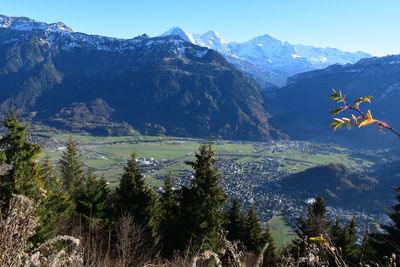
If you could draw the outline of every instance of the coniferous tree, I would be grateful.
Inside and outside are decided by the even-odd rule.
[[[30,198],[37,198],[39,194],[39,187],[41,183],[40,178],[39,169],[37,161],[41,151],[41,147],[28,141],[29,134],[27,130],[27,127],[22,125],[17,117],[16,113],[12,113],[4,119],[3,123],[8,132],[0,139],[0,149],[3,151],[1,157],[4,162],[12,167],[8,173],[0,177],[0,197],[7,203],[11,193],[15,193],[22,194]]]
[[[251,251],[260,252],[264,245],[262,237],[262,229],[254,207],[255,206],[251,205],[248,210],[245,220],[245,232],[244,243],[247,249]]]
[[[325,216],[327,211],[325,202],[322,197],[318,196],[313,204],[309,205],[307,213],[307,217],[304,221],[304,219],[299,217],[297,226],[298,228],[298,234],[302,236],[312,237],[329,234],[329,223]]]
[[[100,225],[105,228],[109,228],[111,223],[111,209],[110,205],[111,201],[110,196],[110,191],[107,184],[106,180],[103,176],[99,178],[93,172],[90,168],[85,176],[84,187],[81,193],[77,199],[76,208],[77,213],[80,215],[84,226],[87,227],[94,224]]]
[[[43,161],[40,165],[40,172],[41,178],[44,184],[45,188],[58,193],[62,192],[62,185],[60,177],[57,174],[57,169],[53,162],[52,161],[49,154],[46,154],[46,155]]]
[[[275,254],[275,249],[276,249],[273,238],[271,234],[270,229],[267,225],[263,230],[262,237],[263,242],[264,246],[267,242],[268,244],[268,246],[264,254],[265,263],[268,263],[272,256],[273,257]]]
[[[337,244],[339,244],[341,239],[341,235],[342,231],[340,221],[338,217],[336,215],[335,223],[331,226],[330,235],[331,240],[337,247]]]
[[[134,152],[126,166],[119,185],[116,190],[117,200],[117,206],[119,214],[128,213],[132,215],[136,223],[144,228],[148,237],[151,241],[151,246],[154,248],[158,246],[160,237],[159,236],[159,228],[161,212],[160,204],[157,196],[154,192],[145,182],[144,178],[140,172]]]
[[[64,151],[60,160],[60,167],[61,179],[63,183],[63,189],[67,192],[74,198],[78,197],[82,189],[84,176],[83,173],[82,163],[79,157],[79,149],[77,144],[75,140],[71,138],[68,138],[66,146],[66,150]]]
[[[268,246],[264,253],[264,259],[265,263],[269,263],[269,261],[274,254],[275,248],[271,233],[270,233],[268,225],[263,229],[260,222],[255,209],[252,204],[249,208],[247,213],[245,217],[245,228],[243,234],[243,242],[247,250],[254,252],[257,254],[261,252],[267,242]]]
[[[351,221],[347,224],[345,225],[344,230],[343,236],[344,242],[342,249],[342,255],[344,259],[355,264],[359,262],[361,252],[360,247],[357,243],[358,238],[357,235],[357,224],[355,218],[353,217]]]
[[[35,234],[30,239],[31,243],[37,244],[55,236],[60,231],[59,227],[67,218],[71,209],[71,202],[65,197],[55,194],[48,190],[40,189],[43,185],[42,178],[40,174],[40,167],[37,162],[40,155],[41,147],[28,141],[29,134],[26,126],[21,125],[15,113],[4,119],[4,125],[8,130],[7,134],[0,139],[0,147],[2,150],[2,161],[13,167],[9,173],[1,177],[1,190],[0,197],[6,202],[11,193],[21,194],[40,202],[35,212],[39,219],[39,223],[35,230]]]
[[[382,227],[387,231],[388,241],[389,239],[392,244],[397,244],[397,252],[400,252],[400,204],[399,202],[398,204],[394,206],[392,211],[389,211],[389,215],[393,223],[393,225],[386,225]],[[397,196],[397,200],[400,202],[400,187],[396,187]]]
[[[165,182],[164,187],[164,191],[162,195],[161,201],[161,205],[163,210],[163,215],[160,226],[160,230],[162,237],[163,251],[163,255],[168,258],[172,256],[174,250],[178,249],[177,238],[178,233],[180,230],[178,226],[178,221],[179,209],[174,190],[173,189],[173,176],[169,173]]]
[[[398,203],[389,212],[389,216],[392,221],[392,225],[384,225],[380,226],[387,232],[383,233],[371,233],[368,238],[368,250],[374,251],[374,255],[368,255],[368,259],[369,258],[375,261],[380,260],[385,256],[389,256],[394,253],[400,254],[400,203]],[[400,202],[400,187],[396,187],[397,196],[397,200]],[[398,257],[396,262],[400,264],[400,260]]]
[[[361,248],[357,243],[357,225],[354,217],[349,223],[341,227],[339,219],[337,218],[334,225],[332,226],[331,231],[330,237],[335,247],[340,248],[343,259],[350,263],[357,264],[360,258]]]
[[[222,244],[219,234],[221,233],[224,222],[224,215],[222,211],[222,207],[225,203],[226,197],[220,186],[220,178],[214,166],[215,161],[214,157],[214,153],[210,144],[202,144],[195,156],[196,161],[188,163],[194,170],[194,177],[191,181],[192,186],[190,189],[184,188],[182,195],[181,206],[182,238],[181,245],[186,246],[190,245],[195,250],[200,248],[218,251]]]
[[[29,240],[34,244],[39,244],[44,242],[54,237],[61,232],[65,232],[70,230],[70,226],[69,223],[75,207],[74,201],[68,196],[62,195],[51,191],[47,191],[46,197],[42,199],[40,204],[37,209],[36,212],[39,218],[39,226],[35,230],[35,234]]]
[[[245,217],[240,208],[239,201],[236,197],[232,200],[232,205],[230,209],[227,214],[227,222],[225,226],[225,228],[227,231],[227,238],[232,241],[243,240],[244,236],[245,228]]]

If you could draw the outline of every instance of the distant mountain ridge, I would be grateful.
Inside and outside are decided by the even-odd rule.
[[[268,95],[266,105],[272,116],[271,124],[281,129],[295,139],[328,142],[339,142],[343,144],[367,146],[399,145],[398,137],[384,130],[380,132],[374,125],[358,129],[353,127],[351,131],[343,129],[334,132],[328,126],[333,120],[329,112],[339,106],[327,97],[331,94],[333,88],[343,92],[350,103],[360,97],[369,95],[373,96],[371,104],[361,103],[361,109],[365,111],[370,109],[374,118],[385,121],[395,129],[400,129],[400,121],[398,115],[400,111],[400,55],[392,55],[392,56],[368,58],[351,65],[333,65],[324,69],[298,74],[288,79],[286,86]],[[343,112],[337,117],[347,117],[350,113]]]
[[[334,64],[353,64],[363,58],[368,58],[372,55],[362,52],[347,52],[334,48],[319,48],[311,46],[299,45],[293,45],[288,42],[276,39],[268,34],[256,37],[246,42],[240,43],[226,41],[220,35],[214,31],[209,31],[203,34],[191,34],[178,27],[174,27],[161,35],[162,36],[176,35],[181,37],[185,40],[192,43],[215,50],[224,55],[227,60],[243,71],[254,75],[254,77],[270,83],[281,85],[285,83],[287,78],[295,74],[308,71],[325,68]]]
[[[96,133],[106,133],[128,134],[134,131],[129,125],[144,134],[185,136],[206,138],[211,137],[248,140],[268,140],[280,134],[269,126],[261,91],[255,83],[233,67],[216,51],[193,44],[178,36],[168,36],[151,38],[145,35],[130,39],[121,39],[74,32],[62,23],[47,24],[22,17],[0,16],[0,102],[2,109],[16,108],[25,116],[37,121],[74,130],[84,129]]]
[[[14,17],[10,16],[0,15],[0,28],[6,28],[15,30],[28,31],[37,30],[65,32],[73,32],[73,30],[64,24],[65,23],[60,22],[48,24],[43,22],[36,21],[32,19],[25,17]]]

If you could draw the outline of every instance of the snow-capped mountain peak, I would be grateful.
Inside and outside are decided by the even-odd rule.
[[[172,35],[179,36],[184,40],[192,43],[196,43],[194,38],[193,38],[192,34],[190,34],[184,31],[182,28],[178,27],[174,27],[170,29],[162,34],[160,35],[163,36],[167,36]]]
[[[195,35],[199,38],[206,39],[218,42],[218,43],[222,43],[227,44],[228,42],[223,39],[216,31],[211,30],[203,34],[197,35]]]
[[[54,23],[48,24],[43,22],[39,22],[25,17],[14,17],[10,16],[0,15],[0,28],[9,28],[15,30],[27,31],[38,30],[42,30],[52,32],[67,32],[71,33],[73,30],[61,22]]]
[[[278,39],[270,35],[266,34],[256,37],[246,42],[239,43],[225,41],[219,34],[214,31],[209,31],[203,34],[191,34],[184,31],[181,28],[177,27],[166,32],[161,36],[170,35],[179,35],[184,39],[200,46],[216,50],[225,56],[227,60],[234,64],[240,69],[247,72],[254,67],[255,67],[259,73],[260,68],[267,72],[274,72],[274,75],[282,76],[280,80],[284,80],[290,76],[298,73],[327,67],[333,64],[341,64],[354,63],[363,58],[371,57],[371,55],[361,52],[352,53],[330,48],[317,48],[312,46],[294,45],[286,41]],[[259,79],[264,79],[265,72],[261,72]]]
[[[226,45],[228,45],[228,42],[221,37],[217,32],[213,31],[209,31],[203,34],[194,34],[192,35],[195,41],[194,43],[198,45],[213,49],[223,54],[230,54],[230,48]]]

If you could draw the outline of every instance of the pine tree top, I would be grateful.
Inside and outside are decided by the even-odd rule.
[[[312,205],[310,210],[309,210],[313,216],[322,217],[324,217],[327,211],[326,205],[324,199],[320,196],[319,196],[315,198],[315,202]]]

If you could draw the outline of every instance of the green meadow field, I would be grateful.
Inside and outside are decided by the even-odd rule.
[[[86,168],[93,168],[96,173],[105,175],[112,187],[117,184],[122,173],[124,165],[133,153],[139,158],[154,159],[159,163],[160,167],[155,171],[146,175],[147,181],[153,185],[158,186],[163,184],[162,180],[156,179],[155,176],[165,175],[171,172],[175,174],[185,170],[190,170],[190,167],[183,163],[194,159],[194,154],[204,140],[189,138],[144,136],[139,135],[135,136],[103,137],[80,134],[58,133],[47,133],[39,132],[43,136],[47,136],[64,142],[71,137],[77,141],[81,151],[80,157]],[[284,152],[271,152],[270,148],[270,144],[264,143],[238,142],[219,140],[214,142],[213,147],[216,153],[216,158],[233,159],[237,163],[251,162],[255,163],[260,162],[266,157],[280,161],[280,170],[289,173],[294,173],[302,171],[313,166],[327,164],[333,162],[341,163],[350,168],[370,167],[372,163],[363,159],[357,159],[351,158],[344,148],[337,148],[338,153],[320,154],[322,153],[307,153],[294,149],[289,149]],[[55,151],[43,151],[42,156],[49,154],[52,160],[57,162],[63,153],[60,149]]]

